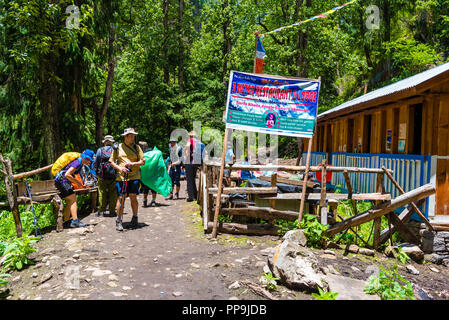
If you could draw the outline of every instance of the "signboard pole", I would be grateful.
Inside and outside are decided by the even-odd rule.
[[[308,141],[308,150],[307,154],[306,167],[303,179],[303,184],[301,200],[299,213],[298,220],[298,229],[299,227],[303,217],[304,206],[305,202],[307,185],[308,177],[310,169],[310,163],[313,140],[313,134],[312,137]],[[317,80],[321,82],[321,77],[320,76]],[[315,123],[314,134],[316,130],[316,125]],[[318,109],[317,112],[318,114]]]
[[[228,136],[230,129],[225,129],[225,133],[224,138],[222,155],[221,160],[220,172],[219,176],[218,187],[216,203],[214,217],[212,234],[212,238],[216,238],[217,236],[218,222],[218,217],[220,209],[223,183],[224,169],[225,164],[226,148],[228,137]]]

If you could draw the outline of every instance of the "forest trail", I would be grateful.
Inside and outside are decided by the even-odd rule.
[[[81,216],[81,220],[89,226],[84,228],[74,229],[65,229],[60,234],[53,231],[45,234],[43,239],[34,246],[39,250],[32,255],[37,264],[19,272],[12,273],[10,284],[11,291],[8,299],[60,299],[64,300],[81,299],[152,299],[159,300],[176,299],[211,300],[246,299],[263,299],[244,286],[234,289],[228,289],[231,284],[239,280],[249,280],[257,283],[259,278],[263,275],[263,267],[266,263],[266,248],[271,248],[281,241],[274,237],[259,237],[253,238],[243,237],[219,236],[219,241],[212,240],[204,234],[198,208],[195,202],[189,204],[185,200],[185,181],[182,181],[180,200],[167,201],[159,194],[157,198],[158,207],[142,208],[143,196],[139,194],[139,225],[137,229],[126,229],[131,218],[130,199],[126,200],[124,220],[125,231],[121,233],[115,230],[115,218],[107,217]],[[296,299],[304,294],[284,289],[281,299]]]

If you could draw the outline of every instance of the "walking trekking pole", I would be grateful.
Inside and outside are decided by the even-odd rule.
[[[28,181],[24,180],[25,186],[27,190],[28,196],[30,199],[32,210],[33,217],[35,230],[35,235],[37,238],[37,230],[39,230],[39,235],[41,239],[42,237],[41,231],[36,218],[35,213],[33,202],[30,190],[31,188],[27,182]]]
[[[128,173],[125,173],[124,176],[123,188],[122,192],[122,196],[120,208],[119,214],[120,213],[121,213],[123,217],[123,211],[122,211],[124,207],[124,202],[126,197],[127,187],[128,177]]]

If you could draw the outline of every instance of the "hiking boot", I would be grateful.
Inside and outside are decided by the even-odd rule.
[[[116,220],[116,230],[119,231],[123,231],[122,221],[120,220]]]
[[[157,205],[155,201],[156,200],[152,200],[150,204],[150,206],[151,208],[154,204],[155,208]]]
[[[133,228],[137,227],[138,225],[138,217],[137,215],[133,215],[133,216],[130,222],[130,227]]]
[[[171,192],[168,197],[164,199],[167,200],[172,200],[173,199],[173,195]]]
[[[72,228],[85,227],[86,225],[80,221],[78,220],[80,219],[75,219],[71,221],[70,226]]]
[[[104,211],[99,211],[95,213],[94,216],[97,217],[104,217]]]
[[[109,215],[111,217],[117,217],[117,216],[116,212],[110,212]]]
[[[179,198],[179,193],[178,194],[177,192],[173,198],[174,200],[178,200]]]
[[[147,207],[148,206],[147,199],[144,199],[143,203],[143,207]]]
[[[189,202],[193,202],[195,200],[191,198],[189,198],[185,201]]]

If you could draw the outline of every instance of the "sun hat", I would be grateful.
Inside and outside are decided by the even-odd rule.
[[[123,134],[121,134],[121,136],[125,136],[129,134],[139,135],[138,134],[136,131],[135,132],[133,128],[128,128],[126,129],[125,129]]]
[[[169,142],[176,142],[177,144],[177,139],[173,138],[170,138]]]
[[[189,134],[189,136],[197,137],[195,136],[197,136],[195,131],[191,131]]]
[[[80,157],[83,159],[87,159],[86,158],[92,162],[94,161],[93,158],[95,153],[91,150],[90,149],[86,149],[81,155]]]
[[[106,143],[104,142],[109,141],[113,143],[115,142],[115,141],[113,137],[114,136],[108,135],[106,135],[103,140],[102,143]]]

